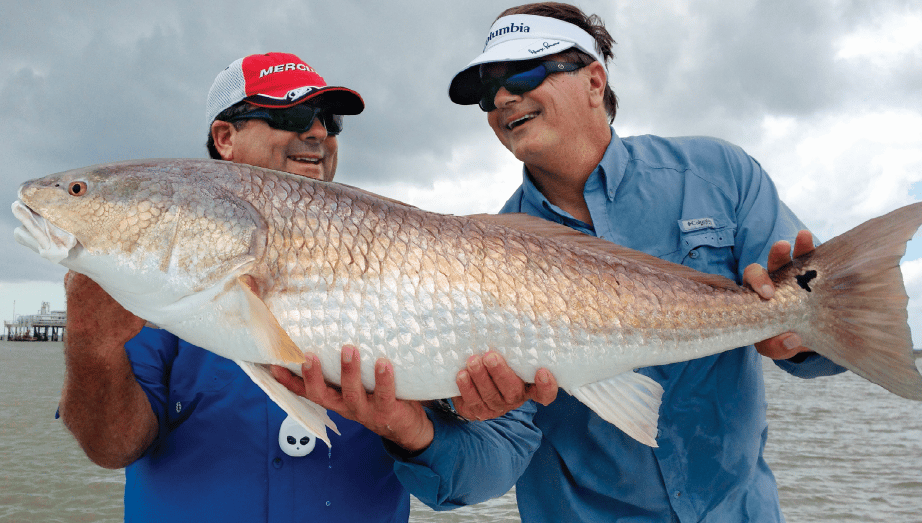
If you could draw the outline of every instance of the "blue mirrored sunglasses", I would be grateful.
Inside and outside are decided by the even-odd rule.
[[[316,118],[320,118],[329,136],[335,136],[343,131],[343,116],[331,113],[325,109],[303,104],[300,104],[289,108],[279,109],[271,109],[263,108],[233,116],[226,121],[232,122],[247,119],[263,119],[271,128],[298,133],[307,132],[313,125]]]
[[[512,61],[509,66],[514,67],[512,72],[497,78],[488,78],[483,76],[484,72],[483,65],[480,70],[482,84],[484,89],[483,96],[479,102],[480,107],[485,113],[496,109],[494,102],[497,93],[502,86],[512,94],[519,95],[537,88],[550,74],[562,72],[570,72],[580,69],[586,65],[572,62],[548,61],[537,62],[529,61],[519,65]]]

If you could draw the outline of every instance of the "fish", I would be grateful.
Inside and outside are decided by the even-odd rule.
[[[899,266],[907,244],[922,222],[922,201],[871,220],[823,244],[770,274],[777,290],[770,301],[724,277],[698,272],[526,214],[456,216],[430,212],[356,188],[236,163],[211,160],[165,159],[127,161],[76,169],[22,183],[11,209],[22,225],[13,232],[17,241],[49,260],[92,278],[128,311],[185,340],[236,362],[287,413],[331,447],[327,429],[337,430],[322,407],[290,392],[272,377],[269,365],[281,365],[299,374],[305,350],[318,354],[327,381],[340,384],[339,348],[348,343],[360,350],[363,386],[374,390],[373,362],[382,357],[393,362],[397,398],[428,401],[459,395],[455,377],[472,354],[497,351],[522,380],[529,381],[542,366],[552,372],[560,387],[639,442],[655,447],[662,386],[635,369],[695,359],[750,344],[795,330],[809,348],[901,397],[922,401],[922,376],[916,366],[907,314],[908,299]]]

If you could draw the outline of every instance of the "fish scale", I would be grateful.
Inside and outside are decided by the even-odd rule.
[[[633,369],[708,356],[795,329],[811,349],[904,397],[922,400],[922,378],[915,367],[905,308],[907,301],[898,264],[908,240],[922,222],[922,204],[911,205],[843,234],[772,274],[777,294],[768,301],[724,278],[699,273],[530,216],[516,215],[461,217],[431,213],[347,186],[236,164],[204,160],[153,160],[116,163],[71,171],[24,183],[12,210],[24,225],[15,232],[18,240],[47,258],[94,279],[125,308],[188,341],[233,360],[286,411],[330,445],[324,426],[336,429],[321,408],[293,395],[272,378],[267,365],[276,363],[299,373],[303,350],[317,353],[328,381],[340,383],[340,346],[351,343],[361,351],[363,384],[370,390],[374,385],[373,361],[383,357],[394,363],[397,397],[422,400],[457,396],[455,378],[469,356],[489,350],[499,351],[517,374],[528,381],[541,366],[550,369],[560,386],[636,439],[654,447],[661,386]],[[87,185],[76,195],[67,190],[75,183]],[[257,283],[256,293],[243,281],[246,276]]]

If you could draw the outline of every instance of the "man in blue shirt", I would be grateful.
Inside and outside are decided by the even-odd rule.
[[[500,212],[525,212],[676,263],[745,283],[769,299],[775,290],[760,263],[772,270],[790,259],[790,240],[795,239],[795,256],[812,250],[812,236],[779,198],[773,183],[758,163],[736,146],[712,138],[619,137],[611,126],[618,106],[604,66],[611,57],[613,40],[600,20],[566,4],[541,3],[506,10],[491,27],[483,53],[452,79],[449,95],[458,104],[479,103],[499,141],[524,163],[523,182]],[[603,420],[576,399],[561,391],[553,404],[537,407],[533,420],[543,434],[543,442],[520,477],[504,476],[501,481],[515,481],[520,513],[524,522],[595,521],[764,521],[783,521],[775,481],[762,455],[768,433],[760,353],[774,359],[781,368],[800,377],[835,374],[845,370],[804,347],[796,333],[786,333],[758,344],[687,362],[639,369],[666,389],[659,415],[658,449],[642,445]],[[468,370],[483,397],[497,397],[495,412],[505,411],[503,389],[510,389],[506,365]]]
[[[93,462],[108,468],[126,467],[125,521],[325,521],[408,521],[409,495],[394,472],[395,458],[414,460],[398,466],[435,479],[455,474],[454,462],[440,461],[439,446],[429,449],[438,425],[442,446],[461,438],[494,448],[498,439],[515,447],[504,459],[511,469],[520,474],[540,440],[527,408],[481,424],[460,424],[441,418],[418,403],[393,401],[377,415],[384,421],[375,432],[330,412],[341,433],[329,449],[294,423],[234,362],[192,345],[167,332],[145,327],[143,320],[127,312],[87,277],[70,272],[66,279],[68,321],[65,341],[66,375],[59,414]],[[217,76],[207,100],[208,148],[212,158],[260,166],[327,181],[334,179],[338,155],[337,135],[344,129],[342,115],[360,113],[365,106],[359,94],[343,87],[328,86],[318,73],[296,56],[282,52],[241,57]],[[447,486],[435,495],[458,500],[458,504],[475,503],[503,493],[496,486],[470,481],[456,488]],[[470,462],[463,477],[477,478],[490,466]],[[421,496],[434,496],[427,486]]]

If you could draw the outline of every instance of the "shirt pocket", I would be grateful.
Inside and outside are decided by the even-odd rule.
[[[680,250],[682,254],[682,264],[702,272],[721,275],[736,280],[737,264],[733,250],[735,242],[735,226],[718,226],[687,232],[680,232]]]
[[[167,409],[168,419],[171,427],[175,428],[189,417],[202,405],[206,408],[230,393],[228,386],[244,372],[232,361],[211,354],[203,351],[203,358],[194,357],[187,361],[181,361],[182,366],[179,370],[174,366]]]

